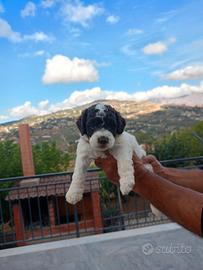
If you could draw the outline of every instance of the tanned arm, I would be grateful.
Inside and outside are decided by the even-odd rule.
[[[203,194],[185,187],[176,184],[154,173],[147,171],[143,165],[142,161],[135,156],[133,158],[135,173],[135,185],[133,190],[148,200],[156,207],[166,215],[173,220],[183,226],[187,229],[198,235],[202,236],[202,224]],[[96,161],[96,165],[102,168],[105,172],[107,176],[113,183],[118,184],[119,177],[117,171],[117,165],[115,159],[110,155],[105,159],[99,159]]]
[[[143,162],[151,164],[156,174],[174,183],[197,191],[203,193],[203,170],[197,169],[182,169],[170,168],[162,166],[159,162],[154,156],[150,155],[143,159]]]

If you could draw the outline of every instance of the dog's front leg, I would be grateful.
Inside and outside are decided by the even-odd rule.
[[[76,159],[74,172],[72,177],[72,181],[69,189],[67,193],[66,194],[66,200],[68,203],[75,204],[82,199],[84,191],[85,181],[86,172],[91,162],[91,159],[89,155],[89,148],[88,144],[84,141],[80,139],[80,140],[77,147],[77,155]]]
[[[133,188],[135,183],[134,176],[134,170],[132,158],[132,152],[130,148],[125,146],[118,146],[120,147],[116,147],[116,149],[112,150],[111,153],[117,161],[118,175],[119,173],[120,178],[119,183],[120,181],[120,189],[123,195],[127,195]]]

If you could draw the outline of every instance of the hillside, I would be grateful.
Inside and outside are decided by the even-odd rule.
[[[203,119],[203,107],[197,107],[174,105],[162,105],[148,101],[139,103],[132,101],[118,101],[114,100],[108,101],[103,102],[110,104],[122,114],[127,119],[127,130],[133,133],[140,132],[140,131],[148,134],[154,137],[168,133],[181,128],[192,126],[194,123]],[[0,126],[0,140],[5,140],[7,139],[17,141],[18,137],[17,129],[19,124],[26,123],[30,125],[33,144],[34,143],[45,141],[56,141],[59,146],[63,149],[69,149],[71,152],[75,146],[75,141],[79,138],[79,133],[76,127],[75,122],[76,119],[80,114],[83,109],[90,105],[89,103],[88,105],[82,106],[72,109],[61,111],[47,115],[41,116],[34,116],[14,122],[2,124]]]

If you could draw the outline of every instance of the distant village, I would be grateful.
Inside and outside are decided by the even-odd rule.
[[[138,103],[131,101],[113,101],[104,101],[114,107],[126,118],[127,122],[126,129],[133,134],[133,133],[140,132],[151,134],[156,137],[165,133],[169,133],[177,129],[188,127],[203,119],[203,107],[197,107],[174,105],[162,105],[146,101],[147,102]],[[75,124],[76,119],[80,114],[83,109],[90,105],[86,105],[71,109],[65,110],[42,116],[35,116],[27,118],[14,122],[2,124],[0,126],[0,141],[9,140],[16,142],[18,142],[18,133],[17,131],[19,124],[28,123],[31,129],[32,139],[32,143],[46,142],[55,141],[61,149],[71,147],[71,145],[75,145],[76,140],[79,138],[79,133]]]

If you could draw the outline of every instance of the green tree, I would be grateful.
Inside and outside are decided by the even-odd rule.
[[[194,136],[194,132],[195,132],[201,137],[203,137],[203,121],[199,122],[191,128],[189,128],[174,132],[165,136],[162,138],[157,139],[154,145],[154,153],[157,157],[159,160],[181,158],[199,156],[203,155],[203,143]]]
[[[56,172],[67,170],[70,158],[69,154],[62,151],[62,150],[58,149],[55,143],[41,143],[39,144],[33,145],[33,154],[35,169],[36,174]],[[18,144],[11,141],[4,141],[0,143],[0,178],[6,178],[19,176],[23,176],[21,158],[20,153],[20,149]]]
[[[154,139],[153,135],[150,133],[145,132],[141,131],[137,131],[139,132],[135,132],[135,134],[134,134],[139,144],[149,144],[149,145],[153,143]]]
[[[3,178],[14,177],[22,175],[22,166],[20,156],[20,152],[19,145],[11,141],[2,141],[4,142],[0,142],[0,178]],[[8,181],[10,182],[4,182],[0,183],[0,188],[6,190],[1,191],[0,194],[0,198],[2,213],[4,221],[5,222],[7,222],[9,218],[9,206],[8,202],[3,199],[7,196],[8,192],[7,188],[11,187],[14,183],[13,181]],[[0,230],[1,232],[1,227]]]
[[[0,142],[0,178],[5,178],[18,176],[22,175],[22,166],[21,162],[19,145],[11,141],[2,141],[4,142]]]
[[[47,173],[58,172],[67,170],[70,158],[68,153],[65,153],[61,151],[61,150],[57,148],[56,143],[51,143],[51,144],[44,142],[43,143],[37,144],[33,146],[33,155],[35,167],[35,173],[38,174]]]

